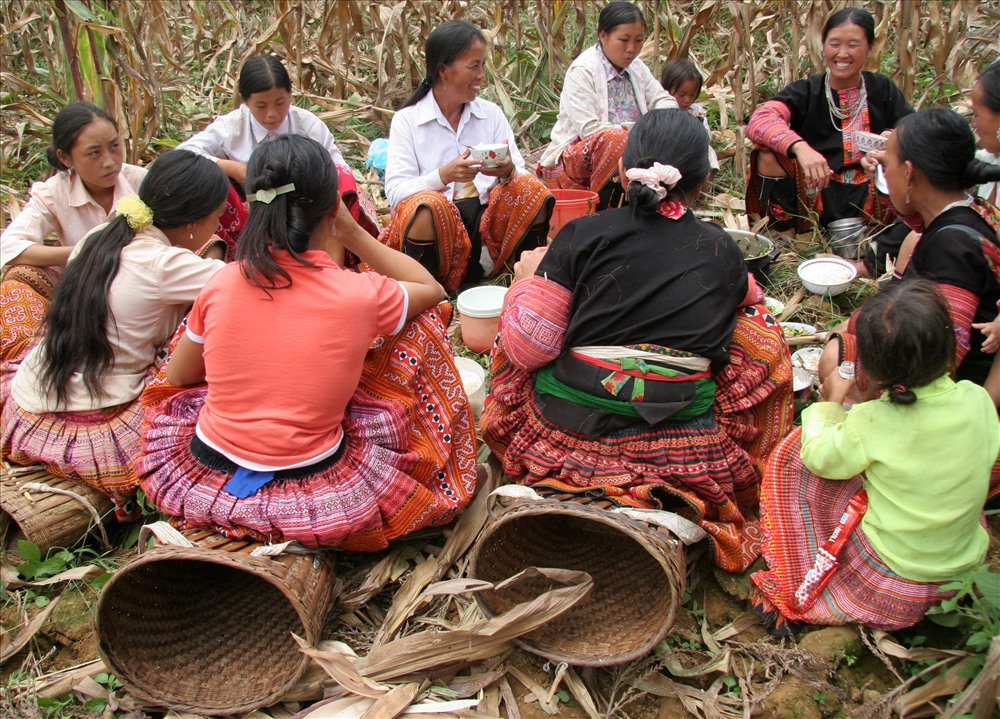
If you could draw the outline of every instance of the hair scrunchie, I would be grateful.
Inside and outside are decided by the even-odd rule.
[[[121,198],[118,202],[116,208],[116,215],[125,217],[131,229],[136,232],[140,231],[147,228],[153,224],[153,211],[141,200],[137,194],[130,194]]]
[[[650,168],[629,168],[625,174],[627,179],[631,182],[638,182],[650,188],[656,195],[658,201],[663,199],[668,193],[682,178],[681,172],[675,167],[671,165],[654,162]]]

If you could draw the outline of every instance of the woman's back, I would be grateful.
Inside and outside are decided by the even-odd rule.
[[[366,354],[376,335],[397,333],[405,319],[405,296],[398,283],[375,273],[354,273],[339,269],[324,251],[308,251],[302,256],[316,267],[305,267],[286,251],[274,251],[276,262],[292,276],[292,285],[266,291],[246,280],[237,265],[229,265],[205,287],[189,317],[189,331],[203,339],[208,396],[199,418],[199,428],[213,445],[244,460],[268,466],[288,466],[312,459],[337,446],[342,434],[341,423],[348,400],[357,388]]]
[[[747,292],[747,274],[741,251],[728,234],[716,226],[702,222],[688,211],[678,221],[622,208],[579,219],[567,227],[550,248],[538,271],[573,292],[571,314],[564,347],[650,343],[699,354],[719,363],[727,362],[727,349],[735,323],[735,310]]]

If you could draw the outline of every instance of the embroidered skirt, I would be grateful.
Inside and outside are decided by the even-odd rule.
[[[554,202],[551,193],[538,179],[529,175],[519,175],[504,185],[497,184],[490,190],[488,206],[482,214],[478,229],[483,245],[488,251],[496,272],[503,272],[505,266],[520,258],[512,256],[520,243],[537,222],[548,204]],[[449,292],[457,289],[466,275],[470,262],[478,262],[480,257],[472,257],[472,243],[469,230],[463,223],[461,214],[456,206],[439,192],[423,191],[405,199],[396,207],[390,222],[379,237],[381,243],[402,251],[405,237],[417,211],[424,206],[431,212],[435,229],[440,273],[439,280]]]
[[[154,382],[151,386],[161,401],[148,407],[143,432],[143,451],[136,464],[146,495],[180,527],[209,527],[225,535],[269,541],[296,540],[307,546],[335,546],[354,551],[377,551],[396,538],[424,527],[441,525],[454,519],[470,501],[476,484],[476,443],[472,412],[448,345],[441,309],[431,310],[414,319],[397,336],[380,338],[369,353],[358,389],[347,407],[343,425],[345,445],[336,463],[302,479],[273,480],[251,496],[240,500],[222,489],[232,475],[206,466],[192,455],[190,444],[207,391],[204,387],[182,390]]]
[[[116,518],[120,521],[131,521],[138,513],[133,501],[138,481],[132,463],[140,448],[140,431],[143,413],[138,400],[113,407],[89,411],[34,414],[20,407],[11,396],[11,385],[18,368],[35,343],[18,342],[19,349],[15,356],[5,359],[0,366],[0,398],[3,402],[0,438],[4,458],[19,464],[42,464],[49,473],[68,480],[81,482],[106,494],[114,501]]]
[[[761,538],[757,517],[759,468],[765,456],[792,425],[791,368],[790,357],[779,326],[760,306],[740,310],[731,350],[733,365],[717,377],[716,401],[710,412],[696,419],[652,425],[638,424],[598,437],[585,436],[545,420],[542,410],[545,397],[534,392],[534,375],[511,365],[499,343],[493,349],[491,392],[482,420],[484,439],[502,460],[504,471],[514,480],[551,493],[566,493],[604,499],[618,505],[672,509],[701,525],[711,537],[717,565],[730,571],[743,571],[759,555]]]
[[[756,587],[753,607],[769,621],[778,623],[787,620],[812,624],[835,625],[855,623],[891,631],[911,626],[921,620],[928,609],[953,594],[938,592],[939,583],[919,582],[900,577],[885,565],[867,539],[860,526],[855,530],[839,558],[840,565],[816,601],[803,612],[793,605],[794,594],[815,562],[817,549],[829,539],[850,499],[862,488],[861,475],[845,482],[823,479],[809,472],[801,461],[801,430],[797,429],[781,443],[768,462],[762,487],[761,510],[765,539],[762,552],[770,568],[751,577]]]
[[[559,162],[553,167],[547,168],[539,166],[535,172],[550,189],[573,189],[588,190],[599,193],[609,183],[617,180],[619,161],[622,157],[628,140],[628,130],[622,127],[612,127],[596,133],[569,146],[564,150]]]

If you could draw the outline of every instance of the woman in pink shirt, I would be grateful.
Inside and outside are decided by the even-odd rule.
[[[117,217],[78,242],[57,286],[47,316],[36,317],[25,338],[13,337],[19,350],[2,362],[2,457],[21,464],[42,463],[51,474],[93,486],[113,498],[119,519],[132,518],[130,503],[137,481],[131,464],[139,449],[139,426],[143,417],[139,397],[155,366],[158,350],[174,331],[205,282],[224,265],[219,259],[205,259],[194,253],[210,239],[224,207],[229,182],[215,164],[190,152],[172,151],[158,158],[135,194],[122,197],[117,202]],[[39,341],[32,341],[44,319],[44,337]]]
[[[238,247],[237,262],[224,268],[204,287],[188,318],[187,333],[175,347],[165,377],[176,386],[207,384],[180,392],[148,407],[137,467],[145,494],[183,527],[210,527],[227,535],[269,541],[294,540],[308,546],[337,546],[356,551],[376,551],[408,532],[449,522],[467,505],[476,484],[476,457],[474,420],[444,332],[451,306],[441,303],[445,290],[417,261],[378,242],[357,225],[338,196],[337,172],[317,141],[288,134],[255,149],[246,168],[250,212]],[[359,273],[341,267],[348,250],[374,271]]]
[[[0,265],[6,266],[6,273],[0,289],[0,306],[4,320],[0,338],[0,359],[20,349],[11,345],[13,335],[23,336],[29,323],[36,324],[45,314],[61,266],[65,265],[74,245],[95,227],[111,219],[116,201],[122,197],[135,192],[146,173],[145,169],[123,163],[124,151],[114,120],[102,109],[86,102],[76,102],[67,106],[56,115],[52,129],[52,143],[47,152],[49,162],[58,171],[50,179],[33,184],[29,201],[0,236]],[[53,235],[59,242],[55,245],[42,244]]]

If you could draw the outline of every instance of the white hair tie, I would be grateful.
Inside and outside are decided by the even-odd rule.
[[[625,173],[627,180],[638,182],[648,187],[656,193],[657,201],[662,200],[667,194],[682,178],[680,171],[674,166],[654,162],[651,168],[630,168]]]

